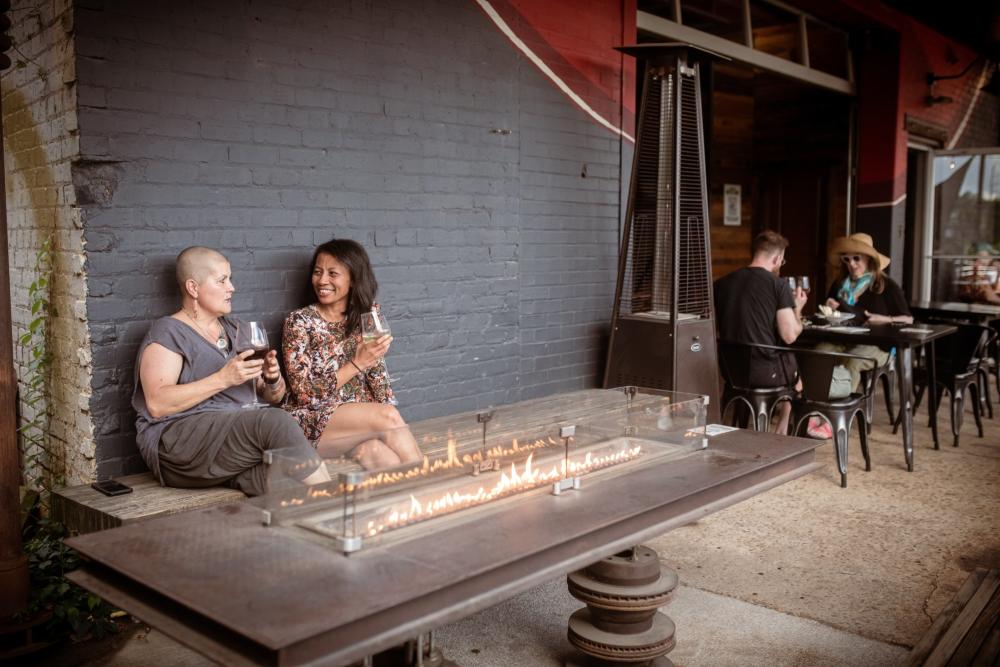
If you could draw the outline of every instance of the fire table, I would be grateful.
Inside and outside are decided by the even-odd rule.
[[[344,665],[500,602],[541,583],[625,551],[638,543],[817,469],[813,451],[821,442],[740,430],[710,436],[702,397],[628,388],[587,391],[411,425],[426,458],[418,464],[389,471],[340,473],[331,483],[307,488],[297,481],[305,464],[276,451],[269,461],[269,493],[250,502],[192,511],[68,539],[85,563],[69,578],[203,654],[225,664]],[[592,597],[600,586],[577,578],[577,588]],[[396,433],[366,434],[365,438],[388,438]]]

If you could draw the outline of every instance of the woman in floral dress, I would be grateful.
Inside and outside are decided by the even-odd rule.
[[[315,444],[323,456],[350,455],[368,470],[420,461],[420,450],[396,408],[390,404],[393,395],[383,358],[393,339],[388,335],[368,343],[361,341],[361,314],[372,311],[377,285],[366,251],[359,243],[344,239],[335,239],[319,246],[313,254],[311,280],[317,302],[291,313],[285,320],[283,332],[283,353],[290,391],[285,407],[299,422],[307,438]],[[377,439],[365,436],[379,431],[384,432]]]

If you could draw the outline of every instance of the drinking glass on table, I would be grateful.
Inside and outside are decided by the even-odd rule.
[[[235,343],[235,349],[238,354],[253,349],[253,353],[247,359],[264,361],[269,350],[268,340],[266,331],[262,323],[257,321],[240,322],[237,328]],[[253,402],[244,404],[240,407],[246,409],[254,409],[267,406],[267,404],[258,401],[256,389],[257,379],[255,378],[250,380],[254,398]]]
[[[391,335],[391,329],[384,315],[373,310],[361,315],[362,341],[366,344],[373,342],[384,336]],[[393,405],[398,405],[398,401],[393,397],[389,399],[389,403]],[[395,378],[390,377],[389,380],[394,382]],[[388,375],[388,369],[386,365],[386,372]]]

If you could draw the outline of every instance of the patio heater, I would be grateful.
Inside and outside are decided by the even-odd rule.
[[[725,58],[685,43],[656,43],[621,47],[617,49],[645,61],[642,96],[614,300],[611,336],[604,378],[604,387],[633,385],[708,395],[710,418],[718,416],[718,375],[714,324],[704,139],[699,67],[709,58]]]

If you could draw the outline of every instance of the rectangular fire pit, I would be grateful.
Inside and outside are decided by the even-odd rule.
[[[353,509],[344,514],[347,485],[342,479],[329,486],[330,497],[306,498],[275,462],[276,494],[255,507],[247,503],[198,510],[73,538],[67,542],[81,553],[85,564],[69,578],[192,648],[223,664],[300,665],[345,665],[434,628],[465,617],[535,586],[817,469],[813,451],[821,442],[739,430],[712,437],[704,449],[704,429],[690,430],[682,418],[642,409],[637,432],[624,433],[619,417],[602,421],[596,407],[604,395],[589,391],[560,397],[546,419],[524,406],[497,410],[487,429],[487,452],[495,446],[491,433],[513,450],[512,437],[518,437],[517,453],[480,458],[501,458],[499,470],[482,464],[476,476],[463,458],[482,451],[482,422],[448,433],[449,418],[412,426],[433,470],[434,462],[458,458],[461,473],[433,473],[429,482],[406,476],[385,482],[389,488],[354,489]],[[624,439],[617,451],[632,451],[638,442],[643,448],[635,458],[580,476],[581,489],[553,494],[550,480],[470,509],[454,511],[368,536],[363,533],[373,514],[404,510],[411,495],[423,504],[426,491],[452,490],[450,485],[511,476],[510,465],[523,478],[528,455],[552,468],[548,454],[566,451],[557,430],[566,427],[551,415],[565,416],[578,427],[569,446],[576,455]],[[343,537],[360,537],[362,549],[345,556]],[[278,498],[300,498],[303,503],[282,506]],[[650,455],[649,447],[667,448],[661,455]],[[631,404],[636,410],[644,399],[633,395]],[[606,438],[586,434],[607,428]],[[359,527],[344,531],[345,518]]]
[[[311,464],[283,449],[267,453],[269,493],[251,503],[261,508],[263,524],[300,527],[331,539],[345,554],[391,539],[404,538],[418,524],[447,517],[453,521],[481,519],[483,514],[510,509],[504,501],[534,492],[560,493],[571,490],[584,492],[588,476],[626,474],[631,468],[679,458],[707,446],[704,400],[702,396],[629,388],[597,390],[458,415],[414,427],[425,458],[417,464],[375,472],[360,471],[341,473],[330,483],[308,487],[297,481]],[[327,459],[330,452],[347,450],[365,441],[393,439],[397,433],[383,431],[363,434],[321,446],[319,453]]]

